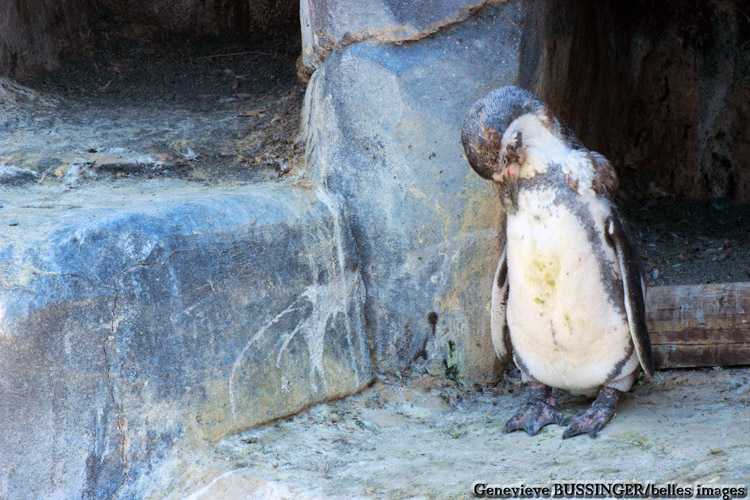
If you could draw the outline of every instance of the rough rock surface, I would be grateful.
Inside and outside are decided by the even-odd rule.
[[[470,104],[498,86],[512,83],[518,78],[519,4],[486,7],[467,21],[444,29],[416,43],[386,44],[368,40],[332,50],[311,78],[306,97],[305,124],[307,143],[306,161],[311,179],[345,198],[362,263],[367,292],[368,327],[378,362],[383,369],[405,368],[412,360],[425,354],[433,362],[431,371],[472,378],[492,376],[495,357],[489,338],[489,290],[499,247],[497,228],[501,223],[501,210],[489,183],[481,180],[467,165],[460,142],[460,127]],[[386,11],[399,12],[400,1],[376,3]],[[427,318],[438,318],[435,326]]]
[[[340,220],[339,205],[325,191],[277,184],[212,187],[164,180],[89,186],[69,191],[39,187],[23,191],[6,188],[1,192],[0,231],[0,390],[0,494],[4,498],[142,498],[149,471],[175,452],[210,442],[312,404],[355,392],[370,382],[371,370],[363,320],[363,291],[350,235]]]
[[[83,28],[90,20],[91,8],[94,2],[90,0],[7,0],[0,3],[0,69],[0,76],[22,72],[30,67],[39,67],[50,68],[56,65],[61,52],[80,46],[86,32]]]

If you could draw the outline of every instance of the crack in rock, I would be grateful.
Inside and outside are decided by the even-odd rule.
[[[367,41],[374,41],[379,44],[401,44],[419,41],[451,27],[462,23],[468,20],[481,10],[489,6],[505,4],[509,0],[483,0],[470,5],[464,5],[450,15],[438,21],[420,29],[410,23],[392,24],[377,28],[368,27],[355,31],[347,31],[334,40],[327,33],[314,29],[318,24],[314,10],[309,4],[312,0],[302,1],[300,12],[303,29],[303,48],[302,63],[307,74],[311,74],[323,64],[330,51],[343,49],[350,45]],[[319,22],[326,28],[333,28],[325,21]]]
[[[129,474],[127,470],[127,464],[125,450],[127,440],[123,423],[124,419],[121,407],[115,397],[114,387],[111,377],[111,364],[107,348],[107,342],[113,339],[117,322],[116,316],[117,303],[119,296],[115,283],[115,290],[113,299],[112,314],[112,318],[109,335],[105,339],[102,345],[104,355],[107,383],[110,397],[116,413],[118,431],[121,437],[120,450],[120,461],[123,467],[123,471],[120,484],[113,494],[112,499],[116,496],[117,491],[123,486]]]
[[[126,455],[127,437],[125,432],[126,428],[126,419],[122,408],[115,395],[115,390],[111,375],[111,363],[109,353],[107,347],[107,343],[113,341],[119,321],[117,315],[118,302],[120,294],[117,284],[117,280],[123,275],[130,271],[139,267],[149,267],[155,265],[165,265],[173,257],[178,254],[190,252],[197,250],[197,248],[190,248],[183,250],[178,250],[174,251],[161,261],[151,262],[140,262],[131,265],[114,275],[111,279],[113,294],[113,298],[111,314],[110,332],[102,343],[108,391],[116,414],[118,432],[120,436],[120,446],[119,455],[123,470],[121,481],[112,496],[114,498],[129,476],[128,464]]]

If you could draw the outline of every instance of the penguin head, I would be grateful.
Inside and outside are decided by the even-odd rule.
[[[500,182],[507,175],[518,175],[518,169],[512,168],[523,163],[526,142],[542,135],[547,137],[551,135],[570,149],[579,149],[583,147],[564,124],[554,116],[547,106],[529,91],[513,86],[506,86],[492,92],[475,103],[470,110],[463,124],[461,138],[468,161],[474,171],[484,179]]]

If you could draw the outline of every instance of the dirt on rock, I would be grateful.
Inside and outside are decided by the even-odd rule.
[[[53,71],[28,76],[20,83],[42,99],[29,99],[20,94],[8,112],[0,114],[0,165],[39,173],[38,182],[60,182],[72,184],[85,181],[167,176],[206,182],[267,180],[286,175],[300,165],[303,148],[298,134],[304,86],[297,81],[295,63],[300,47],[299,36],[274,39],[244,40],[163,35],[130,27],[97,33],[95,47]]]
[[[734,282],[750,281],[750,204],[727,200],[699,200],[684,198],[669,197],[656,193],[654,197],[637,199],[620,200],[621,211],[627,221],[642,264],[648,286]]]

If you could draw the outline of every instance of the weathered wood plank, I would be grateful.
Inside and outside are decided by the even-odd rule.
[[[647,320],[657,369],[685,367],[750,365],[750,282],[730,283],[652,287],[647,290]]]
[[[732,344],[736,343],[741,344],[748,341],[748,333],[750,330],[745,328],[709,328],[692,327],[679,331],[650,331],[653,346],[661,344],[667,345],[722,344]]]
[[[729,366],[750,364],[750,343],[742,344],[710,345],[711,344],[674,346],[666,345],[657,345],[653,346],[654,359],[657,369],[721,366]]]

